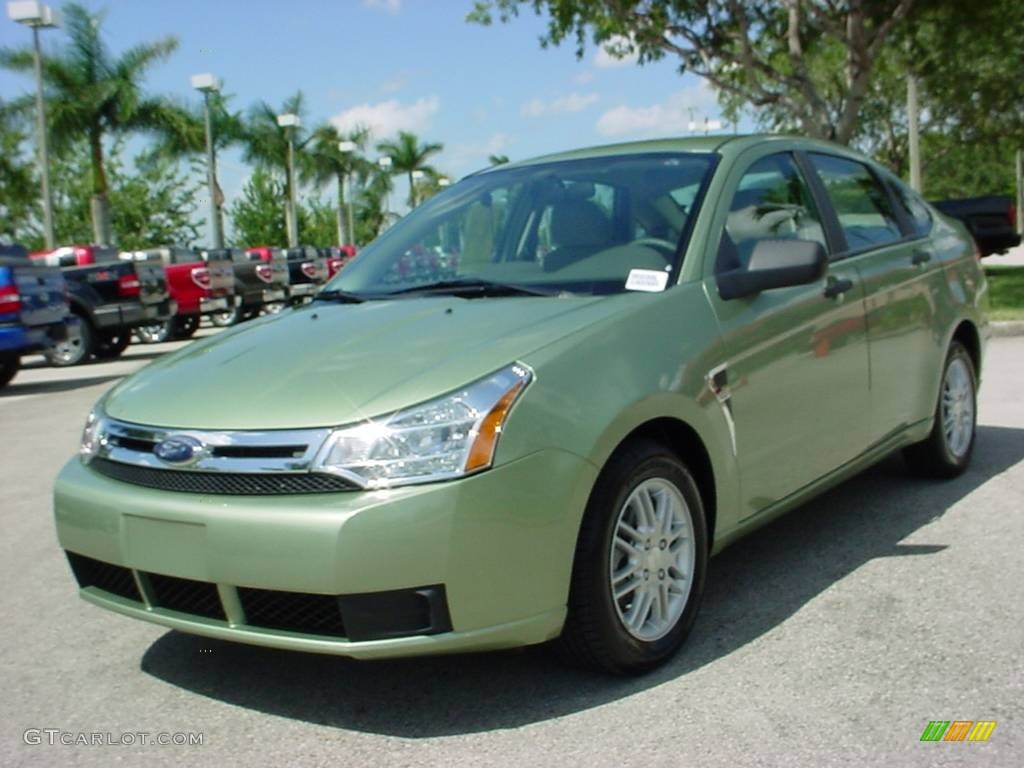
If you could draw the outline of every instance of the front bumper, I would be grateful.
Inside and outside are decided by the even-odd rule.
[[[595,470],[585,461],[562,451],[549,449],[460,481],[388,490],[295,496],[202,496],[153,490],[105,478],[74,459],[63,468],[55,488],[55,515],[60,546],[72,553],[130,569],[137,583],[154,573],[205,584],[224,606],[223,618],[193,615],[147,599],[131,600],[89,585],[80,590],[82,598],[120,613],[197,634],[270,646],[367,658],[507,647],[543,642],[558,635],[564,620],[576,533]],[[367,640],[253,626],[237,597],[248,588],[321,596],[350,596],[420,588],[435,584],[444,590],[451,631]]]

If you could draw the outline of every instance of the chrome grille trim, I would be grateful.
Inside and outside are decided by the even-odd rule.
[[[97,457],[124,464],[168,471],[243,473],[309,473],[315,457],[331,431],[327,428],[259,431],[179,429],[139,425],[103,416]],[[153,452],[153,448],[162,441],[173,436],[189,436],[206,446],[197,459],[186,465],[177,465],[161,461]]]

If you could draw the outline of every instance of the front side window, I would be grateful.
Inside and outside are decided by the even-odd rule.
[[[697,193],[714,166],[713,156],[705,153],[656,153],[603,157],[503,168],[472,176],[450,187],[407,215],[362,252],[327,288],[366,297],[412,292],[445,281],[481,281],[538,288],[543,291],[602,294],[622,292],[633,268],[676,273],[680,240],[692,215]]]
[[[857,251],[901,240],[902,235],[886,189],[878,178],[862,163],[830,155],[811,153],[809,157],[824,185],[846,239],[849,250]]]
[[[783,153],[763,158],[754,163],[743,175],[730,203],[728,215],[720,244],[716,270],[719,273],[745,267],[757,242],[768,239],[795,239],[815,241],[827,248],[823,227],[809,187],[791,155]]]

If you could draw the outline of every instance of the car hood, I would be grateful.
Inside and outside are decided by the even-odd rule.
[[[114,387],[104,403],[104,410],[115,419],[156,426],[201,429],[279,429],[341,425],[406,407],[451,391],[523,357],[535,350],[604,318],[629,297],[530,297],[467,299],[445,296],[346,304],[317,303],[241,325],[161,358]]]

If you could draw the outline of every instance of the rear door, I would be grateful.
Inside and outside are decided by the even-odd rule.
[[[725,362],[706,374],[710,385],[731,425],[742,493],[742,517],[748,517],[776,503],[846,463],[865,448],[868,437],[869,384],[863,289],[855,267],[837,260],[829,266],[827,278],[812,284],[769,290],[753,296],[723,301],[713,275],[744,266],[758,240],[785,238],[816,241],[829,250],[836,246],[825,221],[827,202],[814,192],[794,154],[761,148],[745,154],[730,174],[716,219],[720,219],[718,253],[705,289],[719,322],[724,344]]]
[[[933,383],[941,362],[940,341],[934,337],[936,297],[943,295],[943,269],[928,237],[932,224],[927,209],[914,215],[909,209],[918,207],[910,199],[898,200],[880,175],[870,165],[848,158],[821,153],[808,153],[808,158],[832,203],[843,242],[842,261],[857,267],[865,289],[871,369],[871,442],[879,442],[915,422],[930,417],[934,402]]]

